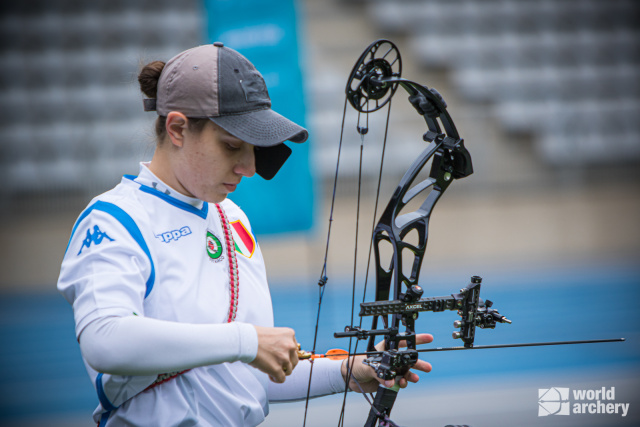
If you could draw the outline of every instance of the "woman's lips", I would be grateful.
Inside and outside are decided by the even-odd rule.
[[[235,190],[238,184],[232,184],[224,183],[225,188],[230,192],[236,191]]]

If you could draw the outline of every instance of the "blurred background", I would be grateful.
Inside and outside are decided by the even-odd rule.
[[[116,185],[123,174],[138,172],[138,161],[150,159],[154,150],[153,113],[144,114],[135,76],[142,65],[155,59],[166,60],[189,47],[219,40],[245,54],[264,73],[275,110],[309,127],[310,142],[298,147],[277,178],[268,183],[252,177],[233,198],[247,211],[267,262],[277,325],[294,327],[302,347],[311,350],[318,302],[318,285],[326,244],[346,81],[358,56],[374,40],[387,37],[399,46],[403,62],[403,77],[439,89],[474,161],[475,174],[453,184],[434,211],[421,281],[426,296],[447,295],[466,285],[472,275],[483,276],[483,295],[514,323],[478,333],[476,344],[626,337],[625,343],[458,352],[429,353],[434,370],[400,395],[391,417],[402,426],[441,426],[460,423],[477,426],[640,426],[640,308],[640,50],[637,0],[235,0],[27,0],[1,3],[0,30],[0,426],[89,426],[97,398],[82,363],[73,330],[73,312],[54,286],[73,222],[92,197]],[[358,256],[354,256],[359,147],[355,113],[347,110],[327,270],[329,279],[321,312],[318,351],[349,345],[331,336],[350,322],[351,288],[363,289],[386,113],[371,115],[365,144]],[[415,156],[424,149],[425,124],[399,92],[393,100],[380,199],[383,206]],[[583,414],[539,416],[539,388],[615,389],[615,403],[630,403],[629,414]],[[435,335],[434,347],[458,345],[450,336],[455,313],[421,314],[417,327]],[[342,396],[311,401],[308,425],[337,425]],[[301,426],[305,404],[273,405],[265,426]],[[346,425],[363,425],[368,405],[360,396],[348,395]]]

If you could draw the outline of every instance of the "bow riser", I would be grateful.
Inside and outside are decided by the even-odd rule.
[[[420,268],[426,247],[428,236],[428,223],[430,212],[439,196],[435,197],[430,194],[429,208],[423,205],[418,211],[404,215],[398,219],[398,213],[405,207],[407,203],[425,189],[433,184],[433,180],[426,180],[414,187],[421,191],[409,192],[410,186],[427,163],[432,158],[439,148],[438,144],[431,143],[413,163],[401,180],[375,228],[372,239],[376,264],[376,301],[389,299],[392,281],[394,285],[394,299],[398,299],[402,288],[401,283],[408,283],[412,285],[417,283]],[[402,252],[405,248],[413,253],[414,260],[409,279],[403,273]],[[382,244],[389,244],[394,251],[390,262],[384,263],[381,254],[381,248]],[[412,230],[416,230],[418,243],[415,245],[402,241]],[[373,351],[375,344],[372,336],[368,345],[368,351]],[[372,329],[376,329],[378,324],[378,316],[372,320]],[[389,325],[388,318],[383,318],[384,325]],[[396,328],[399,322],[395,321],[391,326]]]
[[[374,316],[371,328],[376,329],[381,318],[387,328],[396,333],[385,335],[385,351],[382,355],[370,357],[366,362],[376,370],[379,377],[386,379],[404,375],[417,361],[415,326],[417,311],[407,310],[407,305],[415,303],[415,299],[407,298],[410,290],[417,288],[421,268],[428,240],[428,227],[431,214],[435,206],[454,178],[453,169],[449,160],[453,160],[452,150],[445,148],[443,135],[438,133],[436,140],[429,145],[403,176],[387,207],[384,211],[373,233],[373,243],[376,262],[376,301],[389,300],[393,283],[393,300],[410,299],[401,311]],[[389,416],[397,395],[398,389],[390,389],[380,385],[378,389],[365,427],[374,426],[379,420]],[[400,214],[410,201],[425,191],[429,191],[424,201],[416,211]],[[381,244],[391,244],[393,255],[388,269],[384,269],[381,257]],[[418,175],[431,159],[433,159],[429,178],[411,187]],[[410,251],[413,256],[408,276],[405,269],[403,253]],[[430,129],[439,130],[436,119],[425,117]],[[369,337],[368,350],[372,352],[375,348],[375,335]],[[404,241],[407,236],[417,234],[417,242],[411,243]],[[406,349],[394,354],[400,347],[400,341],[405,341]],[[398,332],[401,322],[405,328],[404,334]],[[466,336],[473,336],[473,328],[468,328]],[[388,315],[392,315],[390,325]]]
[[[432,142],[413,163],[400,181],[389,203],[383,212],[372,236],[376,265],[376,301],[389,300],[393,282],[393,299],[398,300],[404,290],[418,284],[419,276],[428,240],[428,227],[431,214],[437,202],[454,178],[451,162],[454,158],[453,151],[455,147],[448,149],[443,142],[444,137],[440,137],[438,142]],[[427,190],[431,190],[418,209],[412,212],[400,214],[412,199]],[[413,182],[431,158],[433,159],[429,178],[412,187]],[[385,264],[381,258],[381,244],[390,244],[394,252],[387,269]],[[414,254],[409,277],[404,273],[403,254],[406,250]],[[417,236],[417,243],[413,244],[404,240],[413,230]],[[391,322],[391,328],[397,328],[402,319],[396,315]],[[415,339],[412,335],[408,340],[409,348],[415,348]],[[370,338],[367,350],[372,351],[374,347],[374,337]],[[375,317],[372,323],[372,329],[377,328],[379,318]],[[391,348],[397,348],[397,341],[390,343]],[[385,316],[383,320],[386,327],[390,324]]]

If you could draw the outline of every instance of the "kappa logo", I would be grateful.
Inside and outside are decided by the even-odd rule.
[[[192,234],[191,229],[187,226],[182,227],[182,228],[161,233],[155,236],[164,243],[168,243],[172,241],[176,241],[182,237]]]
[[[216,262],[220,261],[225,258],[222,255],[223,251],[223,247],[219,239],[211,232],[207,230],[206,241],[206,250],[208,255],[212,260]]]
[[[92,234],[89,227],[87,230],[86,236],[80,249],[77,255],[80,255],[85,247],[89,249],[92,243],[96,245],[100,245],[105,238],[111,241],[115,241],[105,233],[101,231],[96,224],[93,228],[93,232]]]

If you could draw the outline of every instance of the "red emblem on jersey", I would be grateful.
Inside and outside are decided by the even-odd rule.
[[[245,227],[240,220],[236,220],[238,221],[231,222],[231,225],[236,251],[247,258],[251,258],[255,250],[256,246],[255,240],[252,235]]]

